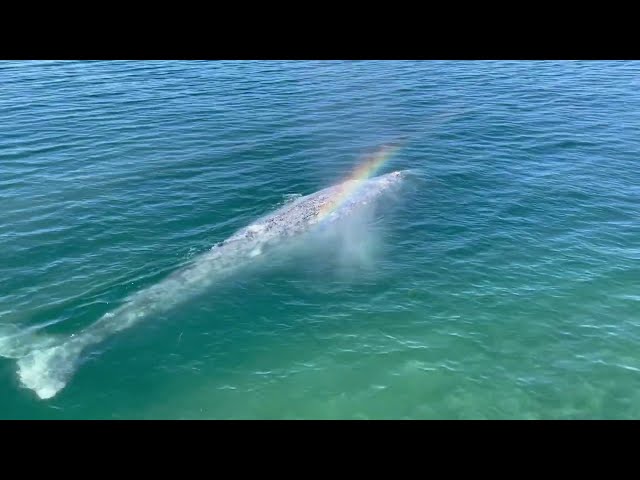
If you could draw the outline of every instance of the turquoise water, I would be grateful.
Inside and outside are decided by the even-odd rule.
[[[640,65],[636,62],[362,62],[1,62],[0,73],[0,355],[0,418],[433,418],[640,418],[640,129]],[[386,203],[376,216],[357,223],[340,242],[309,245],[307,249],[267,260],[218,284],[171,310],[113,336],[86,354],[64,390],[45,401],[18,382],[15,358],[47,338],[68,338],[121,304],[127,296],[153,285],[233,233],[297,195],[311,193],[344,178],[366,153],[403,135],[408,144],[379,170],[412,169],[400,196]]]

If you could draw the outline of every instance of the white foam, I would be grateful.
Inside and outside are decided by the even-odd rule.
[[[54,396],[65,387],[68,380],[74,372],[81,349],[68,342],[48,348],[34,350],[18,360],[18,377],[24,386],[31,389],[42,399],[47,399]]]
[[[18,377],[22,385],[33,390],[42,399],[51,398],[66,385],[68,379],[74,371],[76,362],[81,350],[79,346],[70,342],[60,343],[54,336],[40,335],[36,329],[22,329],[13,325],[0,325],[0,357],[17,359]]]

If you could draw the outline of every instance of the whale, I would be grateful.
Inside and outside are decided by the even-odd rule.
[[[285,248],[294,241],[313,231],[329,229],[340,222],[347,222],[358,212],[373,205],[402,183],[407,171],[401,170],[365,179],[347,180],[288,202],[274,211],[259,218],[197,256],[187,265],[170,274],[159,282],[132,294],[123,300],[117,308],[108,312],[87,327],[60,340],[35,343],[17,358],[17,376],[22,387],[32,390],[42,400],[51,399],[67,386],[80,365],[82,356],[111,336],[130,328],[142,321],[164,313],[204,291],[217,281],[223,280],[259,259]]]

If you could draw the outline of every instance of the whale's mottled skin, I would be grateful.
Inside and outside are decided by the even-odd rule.
[[[286,204],[274,212],[257,220],[195,259],[191,265],[174,273],[161,282],[131,296],[118,308],[106,314],[94,323],[65,341],[45,348],[36,348],[18,360],[18,375],[23,386],[32,389],[42,399],[51,398],[64,388],[76,369],[80,355],[90,346],[101,342],[113,334],[131,327],[141,320],[166,311],[193,296],[242,267],[252,263],[257,256],[263,255],[274,247],[286,246],[288,241],[312,230],[316,225],[329,226],[335,221],[348,218],[350,214],[378,199],[381,195],[399,183],[405,172],[399,171],[358,182],[358,188],[354,193],[332,206],[341,193],[353,187],[353,180],[324,189]]]
[[[364,181],[352,180],[330,187],[300,198],[264,217],[237,232],[219,245],[226,246],[242,241],[251,246],[259,247],[263,245],[267,245],[275,239],[279,240],[304,233],[321,220],[329,223],[346,217],[355,210],[370,203],[402,179],[404,172],[398,171]],[[341,192],[352,187],[348,184],[360,184],[357,192],[339,204],[333,212],[322,219],[323,209],[333,202]]]

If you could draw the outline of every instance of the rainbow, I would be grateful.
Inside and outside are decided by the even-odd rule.
[[[392,144],[382,146],[377,151],[370,155],[354,169],[341,185],[336,194],[332,199],[323,206],[318,215],[318,219],[322,220],[334,212],[358,191],[363,184],[365,180],[371,177],[402,147],[401,143],[397,142]]]

